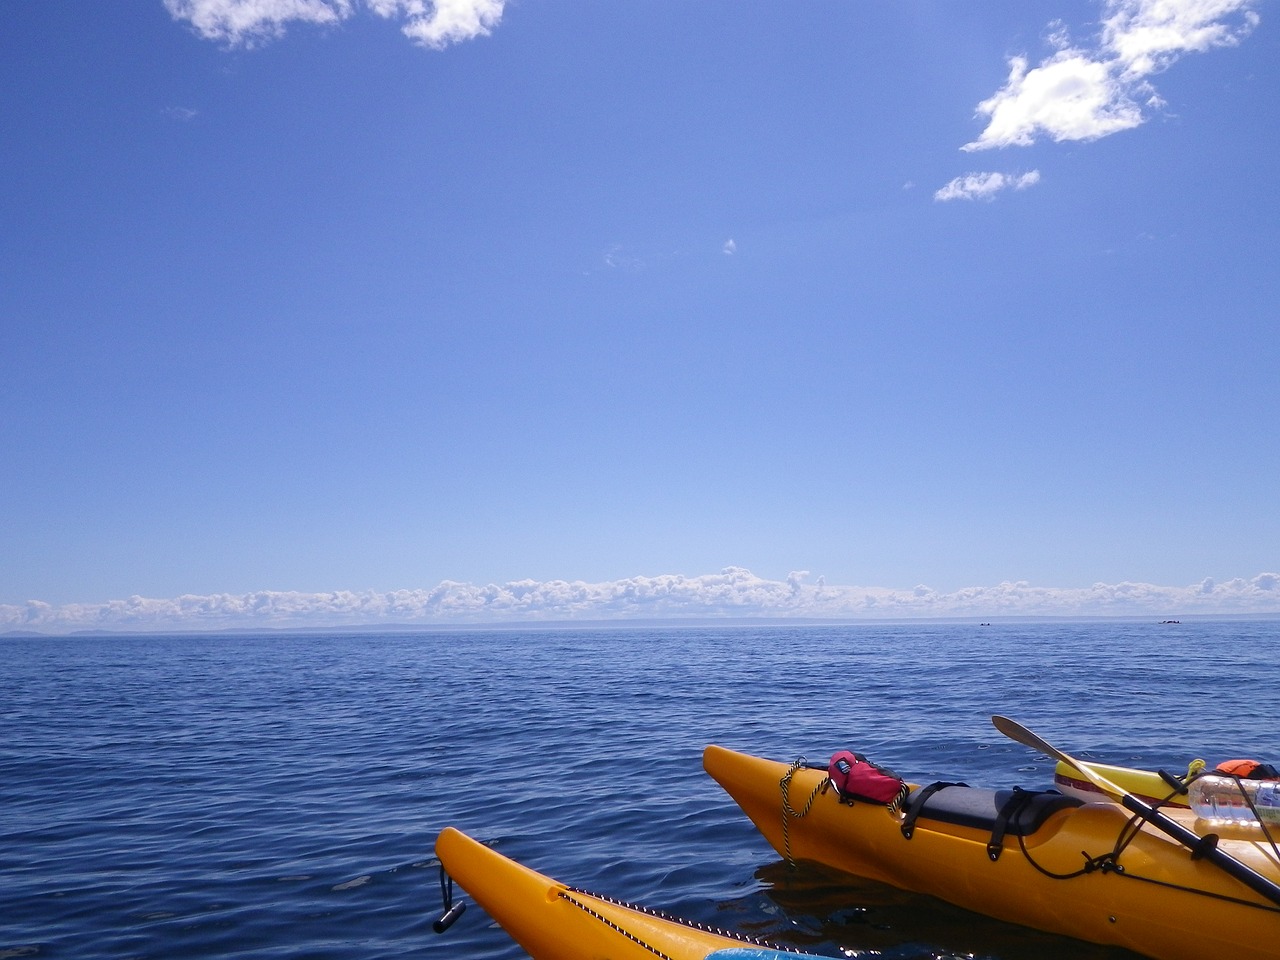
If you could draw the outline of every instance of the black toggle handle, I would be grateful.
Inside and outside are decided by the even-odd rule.
[[[448,910],[438,919],[433,924],[433,929],[436,934],[444,933],[465,911],[467,905],[464,901],[459,901],[448,908]]]

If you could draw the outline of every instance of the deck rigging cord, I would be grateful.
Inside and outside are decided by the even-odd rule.
[[[796,865],[791,852],[789,827],[792,820],[799,820],[807,816],[819,794],[824,794],[833,785],[842,802],[851,805],[855,802],[879,803],[879,800],[874,800],[849,792],[834,780],[830,773],[818,781],[801,809],[797,811],[791,802],[790,793],[791,782],[796,772],[801,769],[825,769],[811,764],[803,755],[794,761],[779,782],[782,801],[782,819],[785,860],[793,870]],[[900,777],[882,768],[875,767],[882,779],[891,778],[890,782],[896,782],[896,793],[883,805],[890,815],[898,815],[910,794],[910,788]],[[872,767],[862,755],[851,755]]]
[[[789,867],[794,870],[796,864],[791,852],[789,825],[792,819],[801,819],[808,815],[818,795],[824,792],[831,782],[830,776],[821,779],[815,786],[800,811],[796,811],[790,802],[790,788],[792,779],[797,771],[807,766],[807,759],[802,756],[795,760],[779,782],[782,796],[782,820],[784,844],[784,856]]]
[[[712,934],[755,947],[804,956],[803,952],[794,948],[773,944],[766,941],[685,918],[668,914],[660,910],[572,887],[565,887],[559,891],[559,897],[576,906],[611,929],[639,945],[663,960],[674,960],[660,950],[617,924],[577,897],[593,899],[703,932]]]
[[[573,887],[561,886],[556,892],[556,896],[579,908],[588,915],[651,953],[660,960],[676,960],[639,936],[627,930],[592,907],[585,900],[595,900],[691,929],[711,934],[740,943],[781,953],[807,955],[798,949],[770,943],[764,940],[670,914],[663,911]],[[441,862],[440,869],[440,887],[444,913],[432,925],[437,934],[444,933],[465,911],[467,904],[460,900],[455,902],[453,896],[454,881]]]
[[[1084,866],[1073,872],[1061,874],[1049,870],[1035,860],[1027,846],[1025,836],[1017,836],[1019,847],[1028,864],[1044,876],[1056,880],[1069,880],[1098,871],[1208,898],[1238,904],[1273,913],[1280,913],[1280,907],[1255,901],[1173,883],[1132,872],[1119,862],[1120,857],[1125,849],[1139,834],[1146,819],[1142,814],[1135,814],[1128,819],[1118,835],[1114,847],[1103,854],[1091,855],[1083,850]],[[1186,790],[1177,790],[1153,804],[1153,809],[1158,809]]]
[[[1255,803],[1254,799],[1245,788],[1242,777],[1232,773],[1225,773],[1217,771],[1212,775],[1221,776],[1226,776],[1234,782],[1249,810],[1261,829],[1263,834],[1275,855],[1280,859],[1280,849],[1269,828],[1266,821],[1262,816]]]
[[[1102,773],[1083,764],[1037,735],[1017,721],[995,714],[991,719],[998,730],[1012,739],[1076,769],[1089,781],[1128,810],[1187,848],[1194,860],[1202,858],[1273,904],[1280,905],[1280,884],[1218,847],[1218,836],[1212,833],[1201,835],[1156,809],[1138,797],[1108,780]]]

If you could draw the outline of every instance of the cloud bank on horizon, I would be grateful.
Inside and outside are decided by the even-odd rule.
[[[1025,54],[1009,57],[1009,78],[997,92],[977,105],[976,116],[987,118],[987,125],[976,139],[960,147],[964,152],[1030,146],[1044,138],[1057,142],[1092,141],[1139,126],[1166,105],[1149,79],[1186,55],[1239,44],[1259,23],[1255,0],[1106,0],[1100,31],[1089,45],[1075,45],[1061,22],[1050,23],[1047,39],[1053,52],[1032,68]],[[975,172],[956,178],[933,194],[936,201],[990,199],[1005,189],[1022,189],[1039,181],[1038,170],[1018,177],[994,172]]]
[[[526,623],[743,618],[845,620],[956,618],[1224,615],[1280,615],[1280,573],[1270,573],[1218,582],[1210,578],[1186,586],[1172,587],[1130,582],[1075,588],[1040,587],[1021,581],[941,593],[923,585],[908,589],[827,585],[821,577],[810,584],[808,571],[793,572],[783,581],[763,579],[740,567],[728,567],[717,574],[641,576],[599,583],[524,580],[483,586],[445,580],[433,589],[315,593],[260,591],[247,594],[188,595],[170,599],[132,598],[101,603],[0,605],[0,632],[69,633],[90,630],[137,632],[400,626],[496,625]]]

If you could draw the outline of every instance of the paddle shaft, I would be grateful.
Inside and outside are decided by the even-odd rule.
[[[1075,769],[1088,780],[1120,801],[1123,806],[1190,849],[1195,858],[1204,858],[1255,892],[1280,906],[1280,886],[1229,854],[1217,848],[1217,835],[1201,836],[1118,786],[1096,771],[1053,746],[1016,721],[1000,716],[992,716],[992,722],[999,731],[1010,738],[1067,764]]]

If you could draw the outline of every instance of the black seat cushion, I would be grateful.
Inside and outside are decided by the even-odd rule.
[[[952,784],[940,788],[926,796],[921,807],[920,798],[926,788],[917,788],[912,791],[904,809],[908,816],[969,827],[987,832],[994,830],[999,814],[1015,795],[1015,790],[995,790],[971,787],[961,784]],[[1011,836],[1029,836],[1039,829],[1047,818],[1059,810],[1080,806],[1082,801],[1051,791],[1041,792],[1025,792],[1025,799],[1006,826],[1005,833]]]

